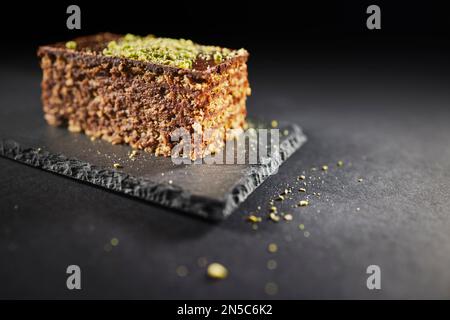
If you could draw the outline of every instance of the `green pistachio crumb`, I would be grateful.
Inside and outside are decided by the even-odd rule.
[[[77,47],[77,43],[74,41],[67,41],[65,45],[67,49],[75,50]]]

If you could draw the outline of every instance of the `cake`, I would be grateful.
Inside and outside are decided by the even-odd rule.
[[[73,132],[82,132],[94,139],[100,138],[115,144],[124,144],[162,156],[171,156],[171,152],[177,142],[171,140],[171,134],[180,127],[191,134],[209,131],[214,134],[203,135],[200,150],[190,150],[188,157],[195,158],[217,152],[223,145],[229,129],[238,129],[245,126],[246,110],[246,98],[251,93],[247,77],[247,61],[249,54],[245,49],[234,50],[213,46],[199,45],[189,40],[160,38],[151,35],[141,36],[104,33],[39,47],[38,54],[43,74],[41,86],[44,116],[49,125],[66,127]]]

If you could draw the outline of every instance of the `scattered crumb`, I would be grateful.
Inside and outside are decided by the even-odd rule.
[[[225,279],[228,275],[228,271],[226,267],[219,263],[212,263],[208,266],[207,270],[207,273],[208,277],[215,279]]]
[[[305,230],[304,235],[307,239],[310,235],[311,234],[307,231],[306,232]]]
[[[338,168],[339,167],[342,167],[344,164],[345,163],[341,160],[340,159],[337,163]]]
[[[292,221],[293,219],[293,218],[292,214],[286,214],[282,217],[287,221]]]
[[[277,199],[278,201],[282,201],[286,199],[285,198],[283,195],[279,195]]]
[[[300,188],[299,191],[302,192],[306,192],[306,189],[304,188]]]
[[[356,211],[360,211],[360,208],[358,207],[357,206]]]
[[[363,180],[364,179],[360,178],[359,177],[358,182],[362,182]]]
[[[301,200],[298,205],[304,207],[304,206],[308,206],[309,204],[310,203],[306,200]]]
[[[110,241],[111,245],[113,246],[117,246],[119,244],[119,240],[116,238],[112,238]]]
[[[271,206],[270,209],[271,212],[276,213],[277,212],[277,208],[275,206]]]
[[[262,221],[262,218],[254,215],[251,215],[247,217],[247,219],[248,221],[253,223],[257,223]]]
[[[271,123],[272,128],[277,128],[278,126],[278,121],[276,120],[272,120]]]
[[[271,253],[276,253],[278,251],[278,247],[277,244],[273,243],[270,243],[268,246],[268,251]]]
[[[322,168],[323,171],[327,171],[328,169],[328,165],[323,165]]]
[[[272,259],[271,259],[269,260],[268,260],[267,264],[267,268],[270,270],[275,270],[277,267],[277,261]]]
[[[276,295],[278,292],[278,285],[276,283],[272,282],[268,282],[265,286],[265,293],[268,295]]]
[[[305,175],[300,175],[298,178],[298,180],[305,180],[306,179]]]
[[[208,259],[205,258],[207,257],[201,257],[197,259],[197,263],[200,268],[202,268],[206,267],[206,266],[208,263]]]
[[[289,134],[289,132],[286,128],[283,132],[284,137],[285,136],[288,136]]]
[[[269,216],[270,219],[275,222],[279,222],[280,220],[280,216],[279,216],[275,213],[270,213]]]
[[[113,166],[113,167],[117,169],[122,168],[124,167],[122,165],[118,163],[114,163]]]
[[[299,224],[299,226],[298,226],[300,230],[304,230],[305,228],[304,224]]]
[[[176,272],[179,277],[184,277],[188,275],[188,270],[186,266],[181,265],[176,268]]]

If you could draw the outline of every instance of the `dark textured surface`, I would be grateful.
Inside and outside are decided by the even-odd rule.
[[[269,178],[228,220],[218,224],[211,224],[81,183],[42,171],[5,159],[0,159],[0,269],[0,297],[30,297],[150,298],[267,298],[264,289],[266,282],[277,282],[279,291],[275,298],[450,298],[450,125],[449,65],[447,53],[439,51],[391,51],[368,57],[356,50],[351,54],[304,55],[296,66],[273,60],[252,61],[249,68],[253,93],[250,103],[250,114],[300,123],[309,137],[308,142],[282,166],[278,174]],[[264,221],[256,232],[244,219],[245,214],[261,206],[265,209],[270,198],[277,194],[304,170],[312,177],[307,189],[322,193],[320,198],[311,197],[311,205],[305,208],[290,208],[291,200],[279,206],[295,215],[292,223]],[[1,118],[9,111],[3,106],[14,104],[38,108],[39,76],[36,65],[12,64],[1,68]],[[212,282],[205,277],[205,269],[196,265],[199,257],[221,262],[229,268],[230,276],[226,281]],[[65,268],[70,264],[79,264],[83,273],[83,291],[73,293],[65,289]],[[377,263],[382,269],[382,291],[369,291],[366,287],[366,267]],[[121,243],[108,252],[103,246],[116,236]],[[175,269],[180,265],[185,265],[190,273],[185,277],[178,277]],[[331,165],[328,173],[310,171],[311,166]],[[267,244],[277,242],[279,249],[276,254],[267,253]],[[277,259],[278,269],[270,271],[266,266],[268,259]],[[302,222],[310,235],[307,239],[297,226]],[[340,169],[333,164],[342,159],[346,165]],[[295,201],[303,196],[294,191]]]

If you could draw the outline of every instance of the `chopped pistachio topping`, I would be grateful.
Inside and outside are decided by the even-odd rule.
[[[328,169],[328,165],[323,165],[322,168],[323,171],[327,171]]]
[[[114,168],[118,169],[124,167],[122,165],[118,163],[114,163],[113,166]]]
[[[309,204],[310,203],[306,200],[302,200],[299,202],[299,206],[308,206]]]
[[[65,45],[67,49],[75,50],[77,47],[77,43],[74,41],[67,41]]]
[[[190,40],[165,38],[159,38],[152,35],[148,35],[144,37],[128,34],[116,41],[110,41],[102,53],[107,56],[115,56],[160,64],[186,69],[192,69],[195,62],[198,58],[208,61],[219,63],[241,53],[243,49],[236,51],[215,46],[207,46],[196,44]]]
[[[342,167],[344,164],[345,163],[341,160],[340,159],[337,163],[337,166]]]

